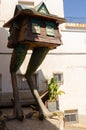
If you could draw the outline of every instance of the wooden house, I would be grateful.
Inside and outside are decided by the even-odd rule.
[[[50,14],[44,2],[41,2],[39,5],[33,8],[25,8],[25,7],[21,5],[17,5],[15,10],[14,17],[8,21],[8,22],[4,24],[4,27],[8,27],[10,32],[10,35],[8,39],[8,45],[6,45],[10,48],[14,48],[17,44],[26,44],[29,49],[33,49],[35,47],[39,46],[46,47],[50,47],[48,48],[53,49],[62,44],[61,42],[61,38],[58,27],[61,23],[65,22],[65,19],[63,18],[58,17],[54,15]]]

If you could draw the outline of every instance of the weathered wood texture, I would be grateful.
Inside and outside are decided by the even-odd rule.
[[[19,36],[19,37],[18,41],[21,42],[25,43],[26,41],[26,43],[29,42],[38,42],[33,44],[34,47],[35,45],[34,44],[38,45],[36,44],[39,43],[40,41],[40,46],[49,46],[50,43],[51,48],[54,47],[52,48],[56,47],[56,46],[61,44],[60,35],[58,29],[58,23],[55,22],[55,36],[48,36],[46,33],[46,20],[44,19],[39,19],[40,21],[40,34],[37,34],[32,32],[31,17],[26,19],[24,19],[26,20],[22,22],[21,29]],[[30,44],[32,43],[28,43]]]
[[[11,38],[9,40],[8,47],[13,46],[12,44],[14,44],[14,46],[19,43],[22,44],[27,44],[25,45],[29,46],[30,49],[32,49],[37,46],[45,46],[51,48],[49,49],[53,49],[62,44],[59,31],[58,27],[58,23],[55,22],[57,21],[53,21],[55,25],[54,30],[54,36],[50,36],[46,34],[46,19],[42,18],[39,18],[40,24],[40,34],[34,33],[32,31],[32,23],[31,19],[34,17],[29,16],[29,17],[28,16],[24,17],[20,17],[22,18],[18,20],[15,22],[18,24],[19,28],[20,29],[16,28],[13,30],[13,34]],[[51,21],[52,23],[52,20]]]

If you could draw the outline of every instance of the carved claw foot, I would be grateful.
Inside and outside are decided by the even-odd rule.
[[[14,118],[19,119],[17,120],[23,121],[24,117],[23,111],[21,109],[17,108],[15,108],[13,112],[13,114]]]
[[[13,116],[10,116],[9,119],[17,119],[21,121],[23,121],[24,117],[24,116],[21,106],[19,102],[17,103],[15,103],[13,97],[11,100],[13,104],[14,108],[13,112]]]
[[[24,117],[24,115],[18,115],[17,118],[18,120],[23,121]]]
[[[9,122],[11,120],[18,119],[19,121],[23,121],[24,117],[24,115],[16,115],[18,116],[14,115],[7,115],[7,118],[6,118]]]
[[[39,120],[44,120],[45,118],[43,112],[42,113],[41,109],[39,109]]]

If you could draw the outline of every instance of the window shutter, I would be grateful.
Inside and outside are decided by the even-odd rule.
[[[54,32],[55,26],[56,25],[52,22],[48,21],[46,21],[46,34],[49,36],[55,36]]]
[[[32,32],[35,33],[40,34],[40,21],[37,19],[33,18],[31,19],[32,27]]]

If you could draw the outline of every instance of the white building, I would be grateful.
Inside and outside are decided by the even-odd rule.
[[[67,24],[60,25],[60,29],[62,37],[63,45],[54,50],[50,51],[41,65],[38,69],[37,72],[37,82],[38,90],[41,91],[46,89],[45,79],[50,79],[50,78],[53,74],[57,75],[59,80],[62,84],[61,87],[65,92],[65,94],[60,97],[59,96],[60,102],[60,109],[66,112],[66,116],[67,120],[72,120],[77,122],[77,120],[81,121],[86,122],[86,100],[85,102],[86,94],[86,79],[85,81],[86,73],[86,60],[85,62],[86,55],[86,51],[85,53],[86,47],[86,24]],[[42,0],[14,0],[16,1],[11,0],[7,1],[8,0],[0,0],[0,97],[1,103],[4,97],[6,102],[7,96],[9,101],[10,97],[9,95],[12,93],[12,88],[9,70],[10,59],[12,50],[7,48],[7,38],[9,34],[6,28],[3,28],[2,25],[6,22],[13,16],[16,3],[17,4],[26,4],[32,6],[30,7],[37,5]],[[44,0],[45,3],[50,13],[60,16],[60,17],[64,17],[63,2],[63,0]],[[24,78],[22,76],[25,72],[29,57],[30,57],[31,51],[29,53],[29,50],[26,58],[18,73],[19,84],[19,88],[22,89],[26,83]],[[23,100],[23,96],[24,94],[24,99],[27,99],[29,90],[28,91],[26,86],[25,88],[23,88],[27,90],[20,90],[20,95]],[[77,113],[79,114],[79,118],[77,118]]]
[[[60,109],[65,110],[66,110],[67,117],[68,121],[69,120],[74,120],[74,118],[77,118],[75,119],[84,122],[86,122],[86,100],[85,102],[86,94],[86,74],[86,60],[85,62],[86,56],[86,24],[74,23],[66,23],[62,29],[61,31],[62,33],[63,46],[60,46],[58,49],[59,54],[60,52],[60,56],[59,56],[61,60],[60,65],[61,65],[60,68],[63,73],[64,81],[62,86],[66,94],[60,97]],[[79,115],[78,119],[77,117],[77,112]],[[69,114],[71,115],[70,117],[68,116]],[[72,118],[70,119],[68,119],[68,118]]]

